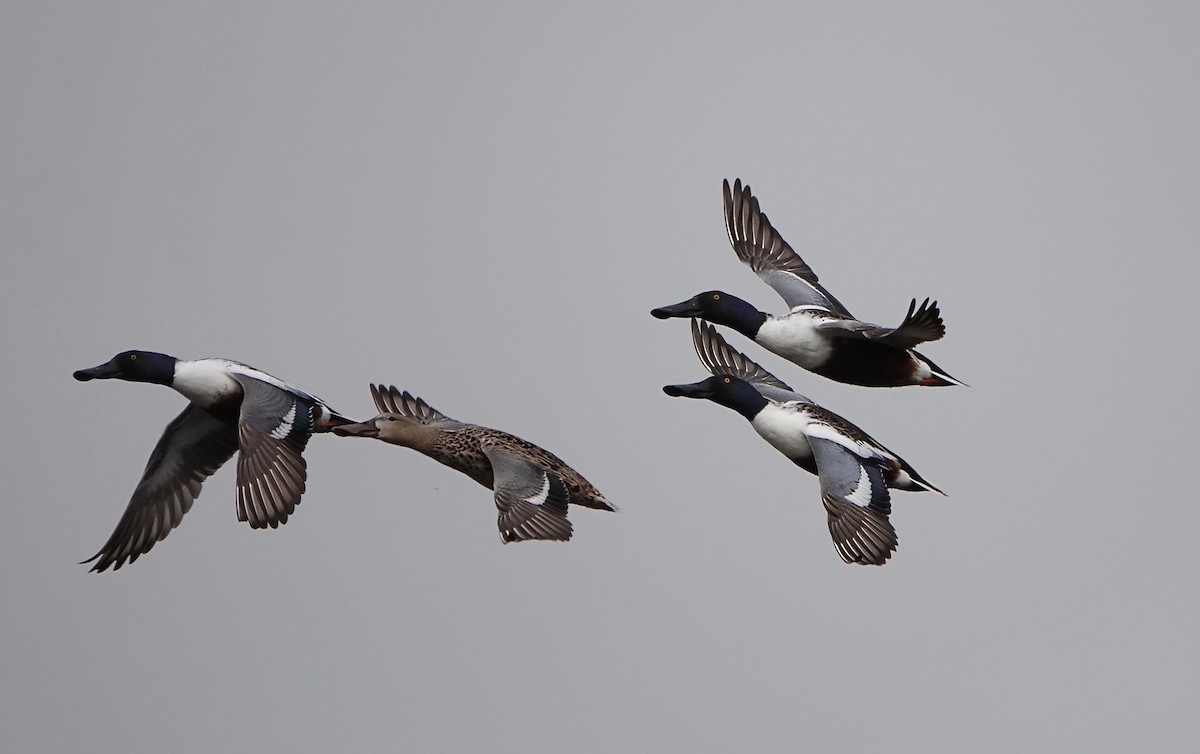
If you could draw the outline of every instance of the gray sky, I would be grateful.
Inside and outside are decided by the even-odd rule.
[[[701,11],[683,5],[523,3],[311,7],[234,3],[185,8],[119,3],[12,3],[0,10],[0,339],[6,359],[5,524],[0,530],[0,742],[9,751],[688,751],[1185,751],[1196,744],[1198,655],[1194,309],[1200,190],[1199,11],[1194,3],[737,4]],[[214,476],[181,527],[132,567],[96,576],[75,563],[97,551],[119,518],[155,442],[184,399],[161,386],[72,382],[70,373],[131,347],[242,360],[310,390],[352,416],[372,415],[368,382],[397,383],[453,417],[505,429],[552,449],[587,475],[622,512],[574,511],[575,541],[501,546],[490,492],[403,448],[319,435],[308,445],[309,487],[299,511],[280,531],[253,531],[235,520],[232,465]],[[818,402],[861,425],[951,495],[893,495],[900,550],[883,570],[842,565],[829,540],[815,479],[788,464],[730,410],[662,395],[661,385],[703,378],[684,320],[654,321],[648,310],[717,286],[775,312],[783,303],[736,260],[723,235],[720,180],[749,180],[776,226],[852,312],[883,325],[898,323],[911,296],[940,300],[949,335],[923,352],[972,388],[871,390],[821,381],[732,334],[729,340]]]

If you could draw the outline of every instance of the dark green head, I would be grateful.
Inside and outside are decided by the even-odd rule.
[[[721,291],[714,290],[698,294],[690,299],[673,305],[656,308],[651,311],[652,316],[661,319],[677,317],[696,318],[731,327],[750,338],[754,338],[767,316],[746,301]]]
[[[668,385],[663,388],[664,393],[673,397],[685,397],[708,400],[735,410],[748,419],[753,419],[768,402],[753,386],[735,376],[722,374],[713,376],[701,382],[681,385]]]
[[[157,352],[130,350],[116,355],[110,361],[95,367],[74,372],[74,379],[81,381],[88,381],[94,379],[118,379],[135,382],[146,382],[165,385],[171,385],[174,379],[175,364],[177,360],[173,357]]]

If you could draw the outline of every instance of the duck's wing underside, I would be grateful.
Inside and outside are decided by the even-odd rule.
[[[245,375],[235,374],[244,391],[238,428],[240,451],[237,474],[237,513],[239,520],[249,522],[252,528],[276,528],[286,522],[299,503],[306,486],[306,464],[302,454],[313,431],[314,402],[276,386]]]
[[[237,431],[233,425],[221,421],[193,404],[189,404],[167,427],[153,450],[142,477],[114,531],[100,551],[84,563],[95,561],[91,571],[103,572],[111,566],[116,571],[127,562],[131,563],[151,549],[155,543],[164,539],[190,509],[204,481],[231,457],[238,447]]]
[[[816,274],[772,226],[749,187],[737,179],[732,188],[726,179],[723,184],[724,202],[727,233],[737,257],[783,298],[789,308],[800,306],[819,306],[848,317],[852,316],[846,308],[820,284]]]
[[[890,497],[879,462],[875,459],[862,458],[846,447],[831,440],[809,436],[818,473],[823,502],[828,514],[828,527],[838,553],[846,563],[883,565],[897,548],[898,538],[889,518],[891,510]]]
[[[498,511],[498,527],[504,543],[534,539],[566,541],[572,537],[572,526],[567,517],[569,490],[563,479],[526,459],[499,446],[483,444],[482,449],[492,465],[494,498]]]

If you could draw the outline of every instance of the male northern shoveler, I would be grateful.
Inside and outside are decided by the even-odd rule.
[[[391,387],[372,384],[369,388],[380,415],[366,422],[335,427],[332,431],[340,436],[374,437],[389,443],[411,448],[471,478],[494,492],[501,538],[504,543],[533,539],[566,541],[572,537],[572,526],[567,517],[568,503],[590,508],[611,511],[616,510],[588,480],[549,451],[503,431],[457,421],[434,409],[421,399]]]
[[[840,557],[847,563],[883,565],[896,549],[898,540],[889,518],[891,510],[889,487],[909,491],[942,491],[921,477],[912,466],[855,425],[797,393],[760,366],[728,345],[712,326],[693,321],[693,339],[699,357],[713,376],[699,383],[663,387],[667,395],[706,399],[733,409],[748,419],[759,435],[798,466],[818,476],[830,533]]]
[[[306,484],[306,464],[302,454],[311,435],[354,421],[338,414],[321,400],[266,373],[234,361],[214,358],[185,361],[160,353],[134,350],[120,353],[104,364],[74,372],[75,380],[112,379],[168,385],[190,401],[187,407],[167,426],[122,517],[103,549],[84,563],[97,561],[91,570],[102,571],[136,561],[181,522],[201,490],[202,483],[239,450],[236,505],[238,518],[255,528],[276,527],[285,523],[298,505]]]
[[[859,321],[819,283],[815,273],[773,228],[748,186],[743,187],[738,179],[731,190],[728,180],[723,183],[727,232],[737,256],[784,299],[791,311],[778,317],[763,312],[741,299],[719,290],[703,292],[686,301],[652,310],[652,315],[661,319],[673,317],[697,317],[733,328],[773,352],[810,371],[840,382],[871,387],[889,387],[909,385],[942,386],[963,384],[913,349],[918,344],[939,339],[946,333],[936,302],[925,301],[918,307],[913,298],[904,321],[895,329]]]

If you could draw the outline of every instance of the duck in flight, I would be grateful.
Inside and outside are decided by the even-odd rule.
[[[339,436],[373,437],[388,443],[411,448],[467,476],[493,491],[498,514],[497,522],[502,543],[535,539],[565,541],[571,539],[573,528],[567,517],[568,503],[608,511],[616,510],[588,480],[549,451],[506,432],[451,419],[419,398],[395,388],[371,384],[370,391],[380,415],[366,422],[337,426],[332,430]]]
[[[302,455],[310,436],[353,421],[338,414],[321,400],[271,375],[235,361],[213,358],[184,361],[161,353],[134,350],[120,353],[104,364],[74,372],[75,380],[111,379],[167,385],[189,400],[187,407],[165,428],[127,507],[108,541],[87,563],[96,561],[91,570],[100,572],[134,562],[177,527],[201,491],[202,483],[238,451],[236,506],[238,518],[255,528],[276,527],[285,523],[298,505],[306,483],[306,463]]]
[[[898,538],[890,520],[891,506],[889,489],[943,492],[920,476],[912,466],[855,425],[797,393],[749,358],[729,346],[712,325],[692,320],[692,337],[698,356],[713,376],[699,383],[664,386],[663,391],[670,396],[706,399],[734,410],[747,419],[760,436],[798,466],[818,476],[829,531],[839,556],[847,563],[883,566],[897,548]]]
[[[820,284],[815,273],[773,228],[748,185],[743,187],[739,178],[731,188],[727,179],[723,185],[727,233],[737,257],[782,297],[791,311],[778,316],[765,313],[743,300],[719,290],[706,291],[678,304],[656,308],[651,313],[655,318],[696,317],[732,328],[771,351],[812,372],[843,383],[872,387],[964,385],[913,348],[921,343],[938,340],[946,333],[937,304],[926,299],[919,307],[914,298],[901,325],[893,329],[859,321]]]

